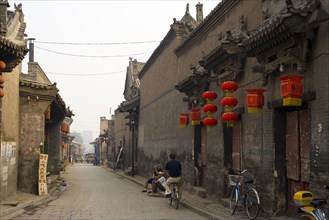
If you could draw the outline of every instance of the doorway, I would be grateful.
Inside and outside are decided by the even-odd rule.
[[[287,190],[287,209],[289,214],[293,214],[297,213],[297,208],[294,204],[293,200],[293,196],[297,190],[305,190],[309,189],[310,171],[310,154],[309,131],[309,111],[306,109],[301,110],[286,112],[286,142],[285,140],[286,150],[285,152],[286,156],[286,168]]]
[[[205,186],[206,182],[207,154],[207,130],[206,126],[198,125],[196,127],[195,125],[194,136],[194,162],[195,176],[195,186]]]

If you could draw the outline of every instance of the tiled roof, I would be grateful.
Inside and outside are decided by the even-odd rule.
[[[36,89],[40,89],[47,90],[56,88],[56,84],[49,85],[45,84],[43,84],[27,80],[20,80],[20,84],[21,86],[25,86],[30,87]]]

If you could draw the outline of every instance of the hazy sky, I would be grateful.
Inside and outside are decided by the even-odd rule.
[[[27,25],[26,32],[29,38],[35,38],[34,61],[38,62],[52,83],[56,82],[59,93],[66,104],[74,113],[71,131],[81,132],[87,130],[92,131],[94,139],[99,135],[100,117],[110,118],[110,114],[114,114],[114,110],[125,100],[123,96],[126,68],[131,57],[145,63],[169,30],[174,18],[181,19],[186,11],[186,4],[189,3],[190,14],[195,18],[196,12],[195,5],[199,2],[203,5],[204,18],[210,13],[220,1],[210,0],[202,1],[182,1],[178,0],[166,1],[105,1],[87,0],[81,1],[75,0],[62,0],[58,1],[52,0],[29,0],[13,1],[9,0],[10,10],[14,10],[14,4],[22,3],[22,7]],[[27,72],[28,53],[23,63],[23,73]]]

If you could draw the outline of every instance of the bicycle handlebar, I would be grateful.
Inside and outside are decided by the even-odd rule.
[[[241,175],[242,174],[248,171],[246,170],[248,169],[245,169],[241,171],[235,171],[236,173]]]

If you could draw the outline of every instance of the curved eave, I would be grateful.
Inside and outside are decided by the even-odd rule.
[[[176,90],[177,90],[182,93],[186,93],[193,90],[198,87],[199,84],[201,80],[202,76],[196,75],[192,75],[188,76],[184,79],[175,85]]]
[[[244,41],[243,39],[242,45],[248,57],[249,56],[255,56],[281,43],[285,41],[293,36],[293,32],[291,31],[284,25],[282,16],[278,16],[270,19],[264,23],[258,28],[250,33],[250,34]]]
[[[210,53],[205,56],[204,61],[204,67],[207,69],[211,68],[229,59],[229,54],[220,46],[218,46],[210,52]]]
[[[20,86],[24,86],[29,87],[34,89],[47,90],[54,90],[54,88],[57,92],[58,91],[55,84],[53,84],[51,85],[38,83],[26,80],[20,80]]]
[[[140,96],[137,96],[129,100],[125,101],[121,103],[117,110],[120,112],[128,112],[134,109],[139,106],[140,100]]]
[[[13,68],[14,68],[20,63],[21,63],[28,51],[27,45],[19,45],[11,41],[5,37],[4,36],[0,36],[0,60],[4,61],[6,64],[6,68],[3,72],[11,72]]]

